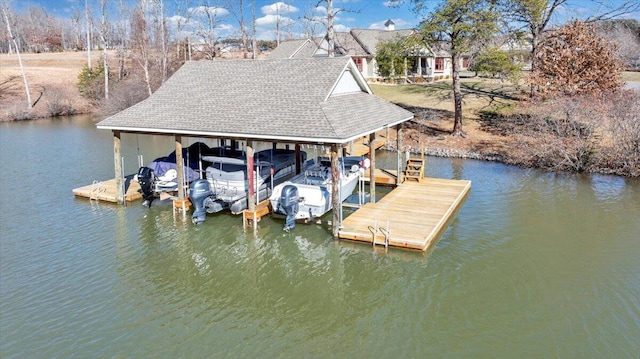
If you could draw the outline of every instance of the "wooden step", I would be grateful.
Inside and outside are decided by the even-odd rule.
[[[414,181],[419,182],[423,177],[424,158],[409,158],[407,161],[407,165],[405,171],[405,181]]]

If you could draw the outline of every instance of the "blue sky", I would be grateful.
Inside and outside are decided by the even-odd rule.
[[[313,26],[305,25],[305,18],[314,18],[323,19],[326,15],[326,11],[322,6],[316,7],[318,0],[255,0],[258,38],[268,40],[275,39],[276,19],[279,19],[282,37],[300,38],[310,31],[317,35],[324,31],[324,27],[317,23]],[[383,29],[386,19],[392,19],[398,29],[414,28],[420,21],[419,16],[412,12],[409,5],[389,7],[386,0],[333,0],[334,9],[339,9],[335,25],[337,31],[347,31],[353,28],[368,28]],[[220,37],[237,37],[239,25],[234,12],[239,0],[164,0],[166,16],[176,23],[180,18],[171,9],[172,3],[189,1],[194,14],[198,14],[195,9],[206,3],[217,15],[217,31]],[[85,0],[11,0],[12,7],[20,11],[30,6],[40,6],[58,17],[68,17],[75,9],[84,7]],[[594,2],[586,0],[570,0],[570,8],[559,10],[556,20],[561,22],[568,19],[586,16],[594,11]],[[250,25],[251,13],[251,0],[245,0],[245,19]],[[98,16],[97,12],[99,0],[87,0],[94,9],[94,16]],[[624,0],[604,0],[612,5]],[[133,5],[140,0],[123,0]],[[640,18],[639,12],[626,17]],[[192,22],[198,22],[198,15],[193,15]],[[120,0],[106,0],[113,5]],[[436,0],[427,2],[435,5]]]
[[[389,19],[394,20],[397,29],[415,27],[419,22],[417,16],[407,6],[395,7],[389,7],[386,0],[333,0],[334,8],[339,10],[335,23],[336,31],[347,31],[352,28],[384,28],[384,22]],[[316,18],[321,19],[326,16],[326,11],[322,6],[316,7],[318,0],[255,0],[258,37],[262,39],[275,38],[275,21],[279,18],[284,35],[290,37],[300,37],[305,33],[304,18]],[[58,17],[69,17],[77,9],[83,9],[85,0],[10,0],[11,6],[18,11],[22,11],[30,6],[42,7],[52,14]],[[233,13],[233,6],[229,6],[230,1],[237,6],[238,0],[189,0],[192,9],[207,3],[210,8],[218,8],[215,12],[218,16],[218,30],[221,36],[233,34],[238,31],[238,22]],[[177,0],[164,0],[167,18],[175,15],[170,8]],[[251,18],[251,0],[245,0],[245,18],[249,25]],[[94,16],[98,17],[99,0],[87,0],[94,11]],[[125,0],[126,3],[135,4],[138,0]],[[114,5],[120,0],[106,0]],[[321,25],[316,24],[315,31],[320,31]]]

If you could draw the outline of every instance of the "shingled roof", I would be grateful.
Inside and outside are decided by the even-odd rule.
[[[313,56],[318,47],[315,43],[321,41],[321,37],[315,39],[290,40],[281,42],[269,55],[267,58],[271,60],[275,59],[298,58],[307,58]]]
[[[392,40],[403,37],[407,37],[415,32],[409,29],[403,30],[386,30],[364,29],[352,29],[350,32],[368,54],[375,55],[377,45],[381,42]]]
[[[98,123],[98,128],[129,132],[159,133],[246,139],[259,139],[300,142],[345,143],[354,139],[413,118],[412,113],[373,95],[365,81],[349,57],[317,58],[268,60],[202,61],[186,63],[162,86],[149,98]]]

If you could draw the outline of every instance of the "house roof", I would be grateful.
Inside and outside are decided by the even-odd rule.
[[[342,55],[353,56],[360,56],[364,57],[368,55],[367,51],[363,48],[361,44],[356,40],[351,32],[336,32],[336,45],[337,49]]]
[[[227,138],[275,140],[297,142],[345,143],[359,137],[413,118],[412,113],[373,95],[365,81],[349,57],[311,58],[299,59],[204,61],[186,63],[149,98],[97,123],[98,128],[129,132],[178,134]]]
[[[414,32],[410,29],[404,30],[384,30],[362,29],[352,29],[350,32],[368,54],[372,55],[376,55],[376,47],[380,42],[392,40],[398,37],[403,37],[408,36]]]
[[[336,54],[341,55],[361,57],[375,56],[378,43],[385,41],[393,40],[399,37],[405,37],[414,33],[414,30],[385,30],[363,29],[353,29],[348,32],[335,32],[335,38]],[[302,40],[292,40],[283,42],[270,54],[269,59],[295,58],[302,58],[316,56],[327,56],[327,43],[326,37]],[[431,53],[428,48],[420,53]]]
[[[313,56],[313,55],[317,48],[317,45],[310,39],[304,39],[302,40],[290,40],[281,42],[273,51],[269,54],[268,59],[272,60],[275,59],[298,58],[307,58]]]

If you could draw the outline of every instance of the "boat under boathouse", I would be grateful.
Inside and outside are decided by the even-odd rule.
[[[247,159],[253,156],[255,142],[294,144],[298,149],[301,144],[329,146],[332,167],[337,169],[338,157],[354,140],[369,138],[371,162],[375,165],[375,133],[395,126],[400,134],[403,123],[413,118],[413,114],[374,95],[364,78],[350,57],[268,60],[205,61],[187,62],[149,98],[97,123],[98,128],[113,131],[113,138],[116,198],[118,202],[126,202],[120,138],[123,133],[173,136],[175,143],[178,183],[184,183],[182,151],[183,137],[245,141]],[[337,186],[333,186],[333,235],[337,238],[340,224]],[[248,196],[248,211],[255,211],[256,197],[250,184]],[[186,188],[178,185],[177,200],[186,200]],[[253,173],[253,161],[247,161],[247,173]],[[370,174],[373,179],[375,168],[373,164]],[[375,182],[371,181],[372,191],[375,191]],[[400,135],[397,148],[401,148]]]

